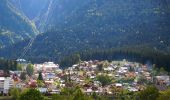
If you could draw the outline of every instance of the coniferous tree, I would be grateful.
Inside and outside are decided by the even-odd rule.
[[[24,81],[25,79],[26,81],[26,72],[22,72],[20,76],[20,79]]]
[[[38,80],[43,81],[43,79],[42,72],[39,72]]]

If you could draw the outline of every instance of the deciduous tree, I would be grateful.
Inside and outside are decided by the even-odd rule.
[[[32,77],[31,76],[33,75],[34,69],[32,64],[28,64],[28,67],[27,65],[26,69],[28,76]]]
[[[21,100],[44,100],[44,99],[43,95],[37,90],[35,89],[31,89],[26,92],[21,94],[20,98],[18,99]]]

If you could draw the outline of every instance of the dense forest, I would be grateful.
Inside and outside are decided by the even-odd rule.
[[[0,70],[4,70],[5,72],[9,72],[9,70],[13,70],[13,71],[17,70],[18,63],[14,60],[7,60],[0,58]]]
[[[110,61],[115,60],[120,60],[127,59],[129,61],[139,62],[145,64],[149,63],[151,64],[155,64],[156,67],[161,68],[159,67],[163,67],[168,71],[170,71],[170,56],[169,54],[165,54],[154,50],[152,50],[148,48],[140,48],[136,47],[130,48],[129,47],[125,48],[114,49],[104,50],[99,49],[93,50],[87,50],[83,52],[78,53],[78,52],[74,54],[64,58],[60,61],[60,66],[64,68],[64,67],[68,67],[73,65],[74,64],[78,63],[81,59],[82,61],[95,60],[101,60],[99,61],[106,60]]]

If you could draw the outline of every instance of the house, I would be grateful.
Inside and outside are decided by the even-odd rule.
[[[47,93],[48,91],[48,89],[46,88],[38,88],[38,90],[42,93]]]
[[[8,94],[9,90],[9,89],[13,87],[14,83],[13,79],[10,77],[0,77],[0,92],[3,94]]]
[[[28,84],[30,88],[34,88],[38,87],[37,81],[35,80],[30,80],[28,83]]]
[[[115,83],[115,84],[116,87],[120,87],[120,89],[123,85],[120,83]]]
[[[19,63],[26,63],[26,60],[24,59],[17,59],[16,61]]]
[[[45,79],[54,79],[55,77],[55,73],[45,73]]]
[[[2,70],[0,70],[0,77],[3,77],[4,75],[4,71]]]
[[[130,87],[129,86],[128,91],[133,92],[137,92],[139,90],[134,87]]]
[[[167,75],[163,75],[165,76],[156,76],[155,79],[156,77],[155,83],[158,85],[164,85],[169,86],[170,84],[170,77]]]
[[[92,95],[94,91],[90,88],[87,89],[83,92],[87,95]]]
[[[51,89],[53,90],[49,93],[52,94],[60,94],[60,90],[58,89]]]
[[[59,69],[59,65],[54,63],[55,62],[45,62],[42,64],[35,64],[34,67],[35,72],[38,71],[40,71],[51,72],[56,70]]]
[[[128,68],[126,67],[120,67],[118,71],[116,71],[120,74],[124,74],[128,72]]]
[[[115,70],[111,67],[106,67],[108,68],[104,68],[104,71],[111,71]]]

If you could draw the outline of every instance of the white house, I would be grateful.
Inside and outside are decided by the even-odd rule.
[[[108,68],[104,68],[104,71],[111,71],[115,70],[111,67],[106,67]]]
[[[59,67],[59,65],[54,63],[55,62],[45,62],[42,64],[36,64],[34,65],[35,71],[51,71],[49,72],[57,70]]]
[[[0,77],[0,92],[6,94],[8,94],[9,89],[13,87],[14,85],[14,80],[12,78],[8,77]]]
[[[121,87],[124,86],[120,83],[115,83],[115,86],[117,87]]]

